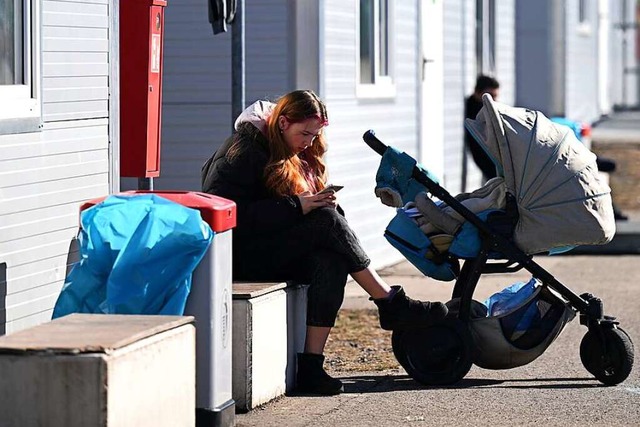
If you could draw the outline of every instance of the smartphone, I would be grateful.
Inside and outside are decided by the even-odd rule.
[[[337,192],[341,190],[345,186],[333,185],[330,184],[321,191],[316,194],[325,194],[331,192]]]

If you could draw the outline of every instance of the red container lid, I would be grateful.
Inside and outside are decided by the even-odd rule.
[[[592,132],[592,128],[589,124],[583,123],[581,126],[581,136],[584,137],[590,137]]]
[[[222,232],[236,227],[236,204],[230,200],[206,193],[199,192],[177,191],[164,191],[132,190],[116,194],[121,195],[154,194],[172,201],[187,207],[199,210],[204,221],[208,223],[214,232]],[[80,211],[83,211],[103,201],[107,196],[91,200],[81,205]]]

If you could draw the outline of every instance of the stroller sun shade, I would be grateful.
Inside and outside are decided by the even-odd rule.
[[[498,164],[498,170],[504,175],[506,191],[516,197],[519,214],[519,221],[514,234],[515,243],[528,254],[539,253],[557,248],[587,244],[604,244],[610,242],[615,233],[615,223],[609,187],[598,176],[596,157],[578,140],[570,129],[552,122],[540,112],[527,109],[507,106],[493,101],[490,95],[484,94],[482,107],[475,120],[466,119],[464,123],[474,137]]]

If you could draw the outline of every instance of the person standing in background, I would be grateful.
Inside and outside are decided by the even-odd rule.
[[[499,93],[499,83],[495,78],[484,75],[479,75],[476,81],[474,93],[465,99],[465,118],[475,119],[478,113],[483,106],[482,98],[483,94],[487,93],[491,95],[494,100],[497,100]],[[497,176],[496,168],[493,162],[489,156],[465,127],[465,145],[470,151],[474,161],[482,172],[485,181]]]

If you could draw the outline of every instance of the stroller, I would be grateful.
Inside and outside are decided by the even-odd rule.
[[[605,244],[614,237],[615,225],[609,187],[598,179],[595,155],[580,143],[569,129],[552,122],[539,112],[497,103],[488,95],[484,95],[482,109],[475,120],[466,119],[465,125],[494,161],[499,175],[472,193],[452,197],[431,174],[408,155],[382,143],[371,130],[362,135],[365,142],[382,157],[376,177],[376,194],[384,204],[398,208],[396,214],[385,230],[386,239],[424,274],[438,280],[455,281],[449,308],[451,313],[443,322],[392,332],[392,347],[396,359],[412,378],[425,385],[444,385],[456,383],[468,373],[473,364],[488,369],[509,369],[530,363],[544,352],[576,314],[588,329],[580,344],[580,358],[587,371],[605,385],[615,385],[625,380],[631,372],[634,355],[632,340],[613,317],[605,315],[602,300],[591,294],[576,295],[532,259],[534,254],[563,252],[582,244]],[[524,268],[533,275],[531,280],[506,289],[482,303],[472,299],[481,274],[516,272]]]

